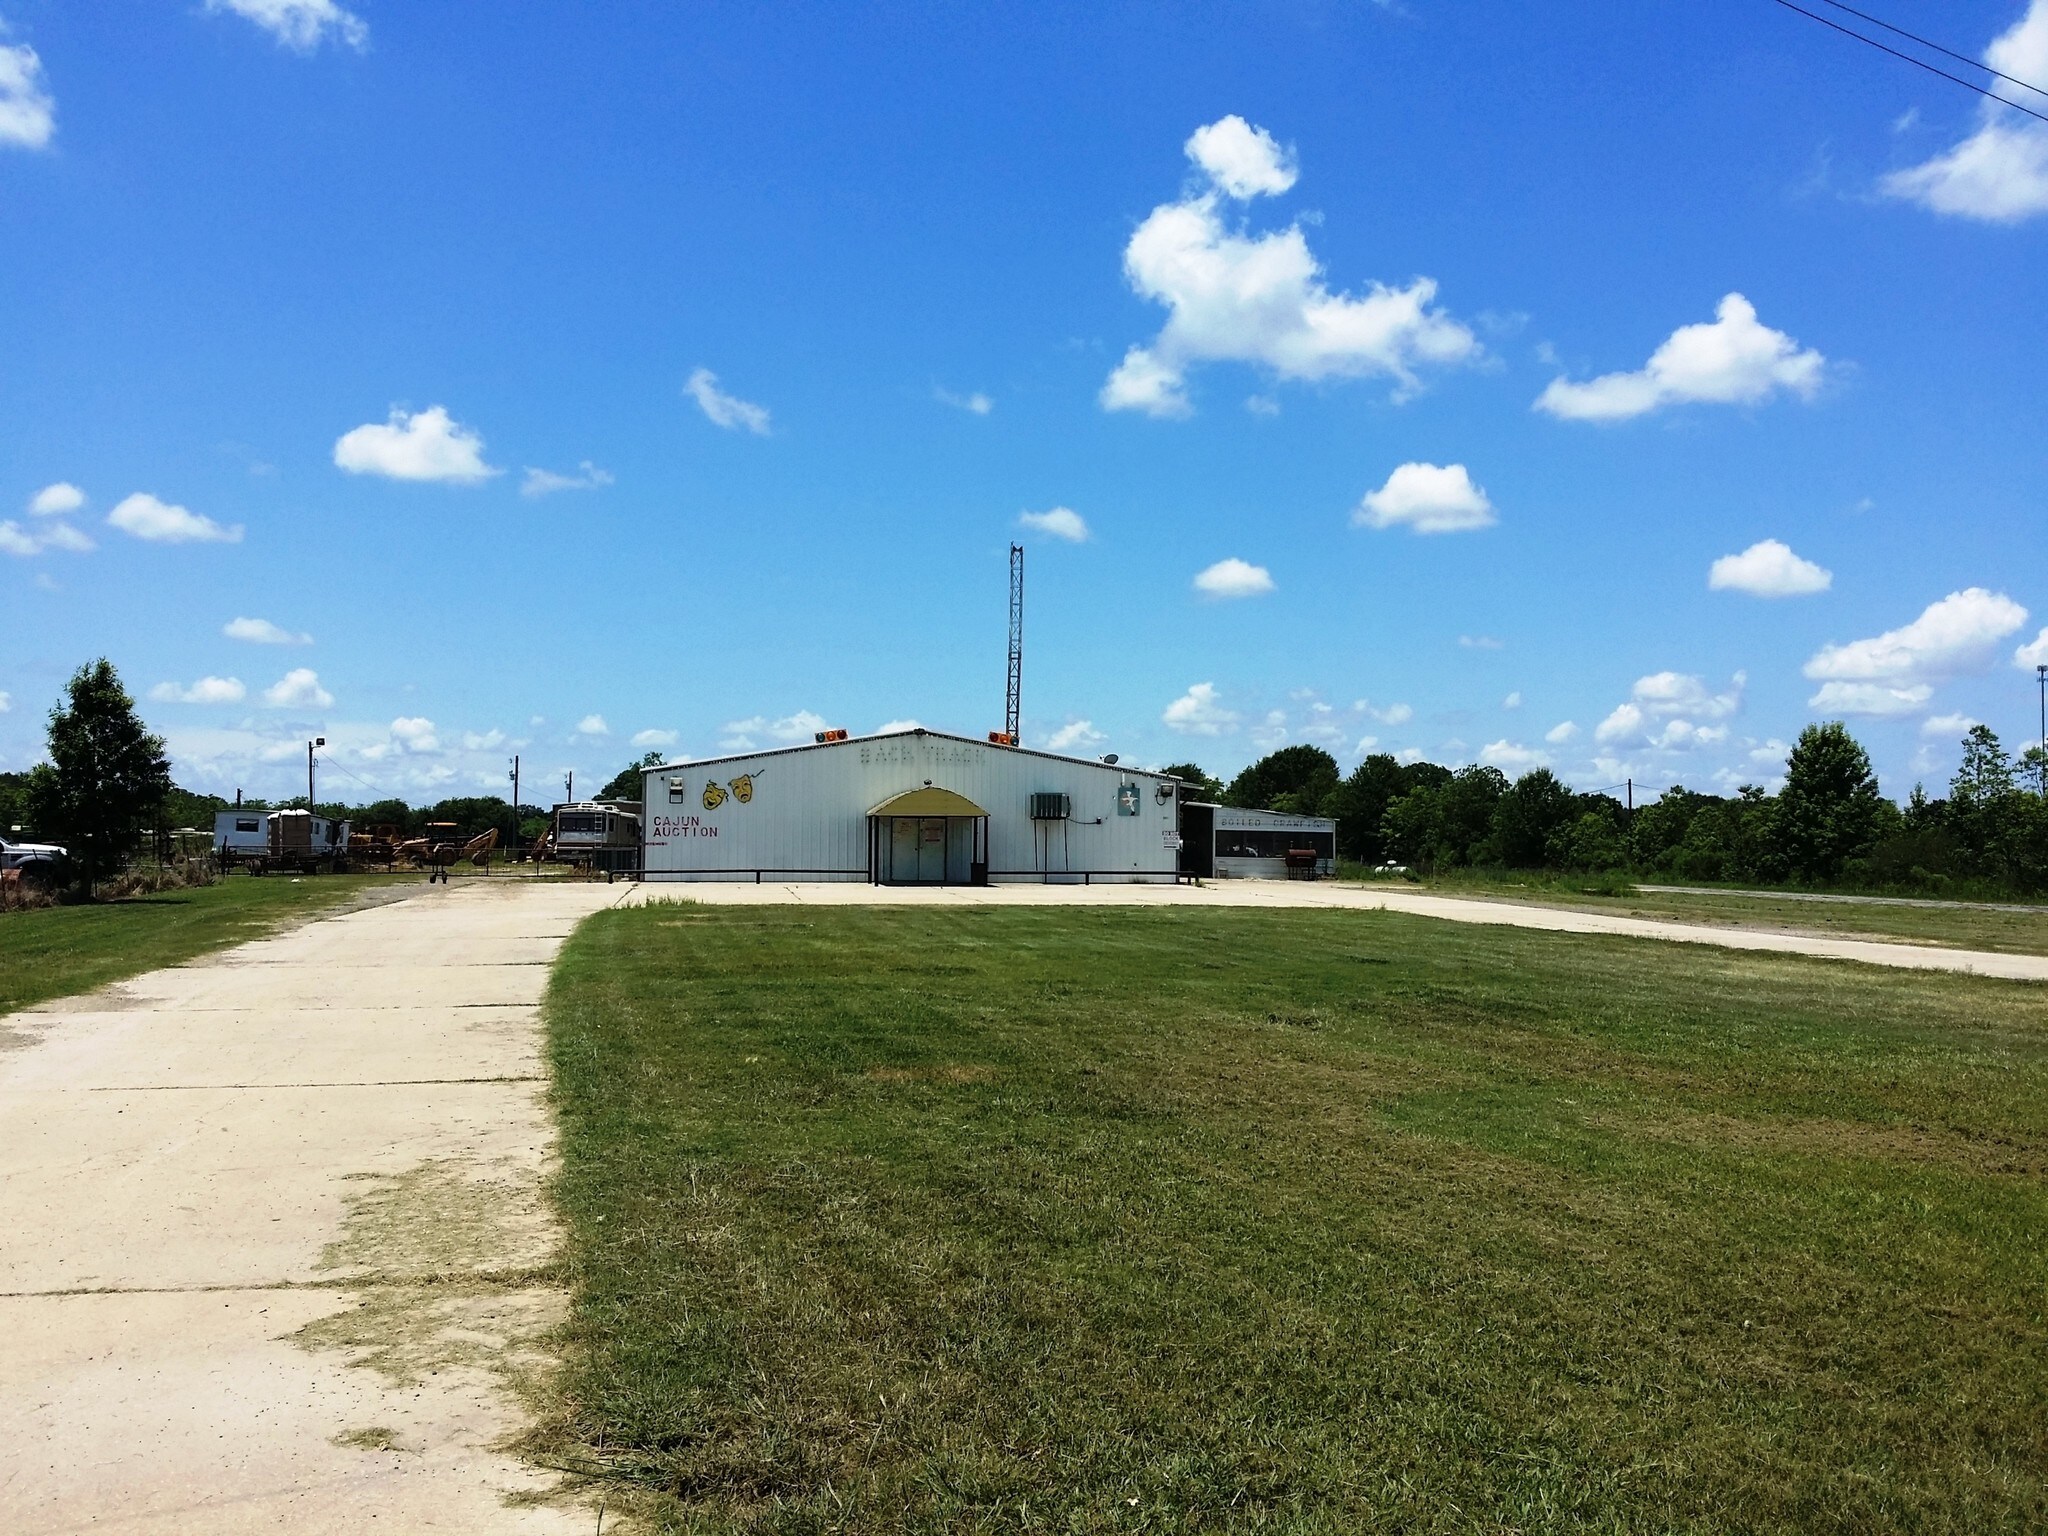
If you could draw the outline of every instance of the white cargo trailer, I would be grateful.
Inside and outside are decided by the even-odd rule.
[[[1174,881],[1178,876],[1177,780],[1158,773],[918,729],[644,769],[643,873],[649,880],[860,881],[888,884],[966,885],[996,882]]]
[[[1185,872],[1201,878],[1250,878],[1327,877],[1335,872],[1336,820],[1193,801],[1182,808],[1182,827],[1185,843],[1182,862]]]

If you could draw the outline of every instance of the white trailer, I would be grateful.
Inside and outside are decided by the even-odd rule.
[[[1157,773],[917,729],[644,769],[643,874],[649,880],[860,881],[889,884],[963,885],[1008,882],[1175,881],[1178,877],[1177,780]]]
[[[1335,872],[1336,819],[1191,802],[1182,807],[1182,828],[1185,841],[1183,868],[1191,875],[1204,878],[1275,878],[1328,876]]]

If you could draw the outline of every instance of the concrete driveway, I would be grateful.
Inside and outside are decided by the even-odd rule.
[[[531,1341],[559,1316],[563,1299],[546,1267],[557,1242],[540,1183],[551,1148],[537,1012],[551,959],[576,922],[627,887],[475,878],[342,916],[0,1022],[0,1532],[589,1532],[590,1511],[506,1501],[545,1492],[549,1482],[492,1446],[519,1428],[518,1375],[540,1363]]]
[[[1678,923],[1502,901],[1443,896],[1399,886],[1226,879],[1198,886],[1163,884],[1017,884],[988,887],[874,887],[863,882],[767,883],[651,882],[636,889],[629,901],[695,900],[728,904],[1040,905],[1260,907],[1269,909],[1316,908],[1404,912],[1448,921],[1508,926],[1557,932],[1616,936],[1854,961],[1897,968],[1950,971],[2024,981],[2048,981],[2048,957],[1789,933],[1757,928]]]

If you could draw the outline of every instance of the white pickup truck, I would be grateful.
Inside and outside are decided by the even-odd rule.
[[[29,880],[54,878],[59,866],[67,856],[67,849],[56,845],[18,842],[0,838],[0,871],[20,871],[23,878]]]

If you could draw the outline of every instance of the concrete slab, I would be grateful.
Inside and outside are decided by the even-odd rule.
[[[560,1313],[548,1266],[557,1240],[540,1185],[553,1138],[543,1104],[537,1006],[558,937],[628,888],[509,881],[463,884],[328,919],[218,957],[10,1017],[0,1067],[0,1447],[0,1531],[586,1532],[590,1512],[531,1500],[548,1483],[497,1447],[522,1426],[512,1378],[540,1364],[529,1342]]]
[[[1509,926],[1555,932],[1624,937],[1844,960],[1898,968],[1957,972],[2021,981],[2048,982],[2048,957],[1801,935],[1717,925],[1690,925],[1470,898],[1448,897],[1394,886],[1348,886],[1325,882],[1226,880],[1198,886],[1155,884],[1057,884],[968,887],[877,887],[858,882],[783,884],[656,882],[637,887],[629,902],[692,901],[725,904],[1083,906],[1314,908],[1361,912],[1401,912],[1448,921]]]

